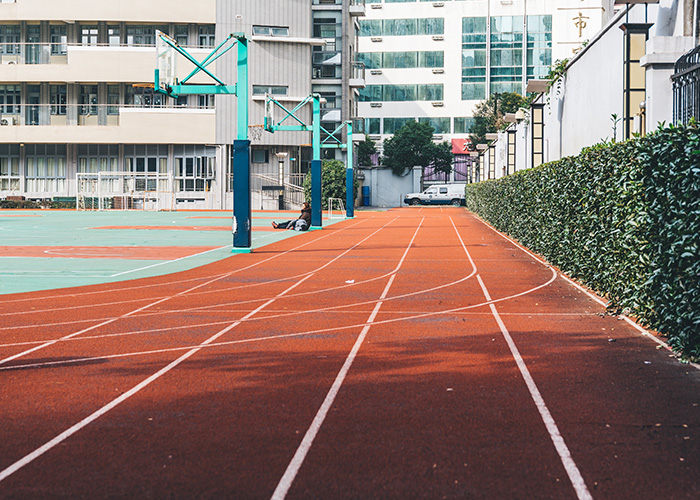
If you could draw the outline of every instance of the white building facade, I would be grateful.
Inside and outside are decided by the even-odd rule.
[[[607,141],[618,141],[653,131],[660,125],[673,123],[673,83],[674,65],[681,56],[700,45],[697,0],[659,0],[659,3],[620,5],[615,15],[568,64],[564,76],[534,101],[530,109],[510,125],[480,156],[482,167],[496,177],[579,153],[583,148]]]
[[[171,176],[172,208],[221,209],[232,207],[232,187],[229,173],[235,127],[236,96],[191,95],[174,99],[153,92],[156,31],[163,31],[200,61],[232,32],[244,32],[249,39],[250,67],[249,85],[251,125],[262,124],[265,91],[291,103],[315,91],[326,95],[328,127],[354,117],[357,91],[349,86],[358,17],[364,13],[363,2],[352,0],[239,0],[199,0],[196,5],[184,0],[115,0],[109,3],[90,0],[2,0],[0,10],[0,199],[69,199],[76,196],[78,174],[121,171]],[[279,178],[267,180],[267,176],[282,176],[284,184],[300,184],[311,157],[308,133],[266,134],[254,144],[251,167],[259,188],[266,183],[279,184]],[[235,49],[208,67],[228,84],[235,84]],[[253,196],[255,208],[267,208],[261,189]],[[206,76],[197,75],[195,83],[212,83]],[[186,76],[195,66],[178,68]],[[332,24],[332,33],[323,26]],[[340,150],[332,155],[344,156]]]
[[[366,17],[360,21],[359,58],[366,66],[366,87],[360,91],[359,115],[365,117],[365,132],[377,142],[393,134],[407,119],[430,123],[435,129],[436,139],[466,138],[472,123],[474,107],[494,93],[511,92],[524,93],[528,80],[545,76],[554,61],[571,57],[603,26],[613,13],[612,0],[448,0],[442,1],[392,0],[367,0]]]

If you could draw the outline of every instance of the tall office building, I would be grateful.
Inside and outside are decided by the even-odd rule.
[[[0,9],[0,198],[52,199],[75,196],[79,174],[122,171],[171,176],[172,208],[228,208],[232,207],[231,144],[236,135],[236,96],[191,95],[172,98],[153,92],[156,32],[161,30],[201,61],[232,32],[243,32],[249,39],[249,64],[250,124],[262,126],[265,92],[291,105],[313,91],[325,96],[323,116],[329,128],[353,116],[356,92],[350,86],[357,18],[364,14],[364,2],[353,0],[201,0],[195,4],[184,0],[115,0],[108,2],[84,0],[1,0]],[[253,195],[254,209],[276,201],[264,199],[262,185],[279,183],[280,173],[285,183],[300,184],[310,159],[310,133],[266,133],[253,145],[251,167],[257,191]],[[208,67],[228,85],[236,82],[235,49]],[[195,66],[177,68],[186,76]],[[196,82],[212,82],[198,74]]]
[[[544,78],[553,62],[570,57],[598,32],[612,14],[613,0],[367,0],[367,14],[360,22],[358,59],[366,65],[366,87],[360,90],[359,115],[365,117],[365,131],[373,140],[380,141],[394,133],[409,119],[432,124],[437,139],[464,138],[469,133],[475,106],[494,93],[511,92],[524,93],[528,80]]]

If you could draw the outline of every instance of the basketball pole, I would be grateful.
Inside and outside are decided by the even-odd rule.
[[[233,163],[232,167],[234,196],[233,211],[233,253],[248,253],[252,251],[252,236],[251,232],[252,220],[251,197],[250,148],[250,140],[248,140],[248,124],[249,120],[248,101],[248,60],[247,39],[243,38],[238,40],[238,59],[237,63],[238,79],[236,86],[237,94],[237,137],[233,145]]]
[[[158,31],[156,37],[173,50],[195,65],[195,69],[183,80],[179,82],[173,75],[174,81],[166,80],[165,87],[161,86],[159,67],[155,69],[154,90],[172,97],[183,95],[213,95],[222,94],[235,95],[237,99],[237,136],[233,143],[232,173],[233,177],[233,218],[232,222],[233,244],[232,253],[251,253],[252,247],[251,225],[252,227],[250,160],[250,142],[248,138],[249,104],[248,75],[248,41],[244,33],[233,33],[221,43],[201,62],[195,58],[168,36]],[[237,83],[233,85],[226,85],[206,68],[230,49],[237,45]],[[201,71],[205,73],[215,81],[215,85],[188,84],[187,81]],[[233,44],[226,46],[231,39],[236,39]],[[161,54],[157,52],[159,59]]]
[[[311,229],[322,229],[322,179],[322,165],[320,151],[320,133],[321,129],[320,122],[320,96],[314,93],[313,100],[312,142],[312,151],[311,172],[312,177],[311,204],[312,213],[311,214]]]
[[[353,149],[353,130],[352,121],[347,121],[347,146],[346,157],[347,161],[346,168],[346,218],[354,218],[354,182]]]

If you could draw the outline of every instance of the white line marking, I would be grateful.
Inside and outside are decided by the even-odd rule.
[[[281,253],[275,254],[268,258],[262,260],[244,268],[236,270],[226,274],[217,276],[205,282],[173,295],[161,299],[131,311],[120,316],[103,321],[97,324],[79,331],[45,343],[14,355],[4,359],[0,359],[0,365],[52,345],[58,342],[70,339],[74,337],[124,318],[132,316],[137,313],[177,297],[182,296],[192,291],[220,280],[233,274],[243,270],[252,268],[308,245],[328,236],[324,236],[307,242],[294,248]],[[384,227],[392,222],[391,220]]]
[[[365,338],[381,307],[394,281],[396,274],[403,263],[409,250],[412,245],[424,220],[422,218],[395,271],[390,277],[386,286],[356,341],[332,385],[323,402],[278,484],[271,498],[273,500],[283,500],[286,496],[302,465],[347,375]]]
[[[111,275],[112,278],[156,267],[177,262],[194,257],[204,255],[208,253],[217,251],[232,247],[232,245],[228,245],[216,248],[195,254],[167,261],[160,262],[155,264],[143,267],[122,272]]]
[[[580,500],[592,500],[592,497],[579,470],[571,456],[570,452],[530,373],[515,344],[497,310],[492,302],[489,307],[506,341],[535,404],[545,425],[562,463],[576,492],[577,496]],[[490,301],[491,297],[481,277],[477,273],[477,279],[486,299]]]
[[[30,463],[94,421],[153,382],[173,369],[190,357],[234,328],[242,322],[240,320],[231,324],[166,366],[114,400],[93,413],[32,452],[0,472],[0,482]],[[301,284],[313,274],[309,274],[274,298],[249,313],[243,319],[255,314]]]

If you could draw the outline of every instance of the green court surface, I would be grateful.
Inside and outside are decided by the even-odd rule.
[[[232,217],[230,211],[200,211],[154,212],[135,211],[81,212],[69,210],[0,210],[0,294],[16,293],[119,281],[166,274],[193,268],[232,256]],[[270,222],[296,218],[299,211],[279,212],[257,212],[253,213],[252,248],[256,249],[268,244],[300,234],[294,231],[273,230]],[[343,219],[326,219],[324,213],[324,226]]]

